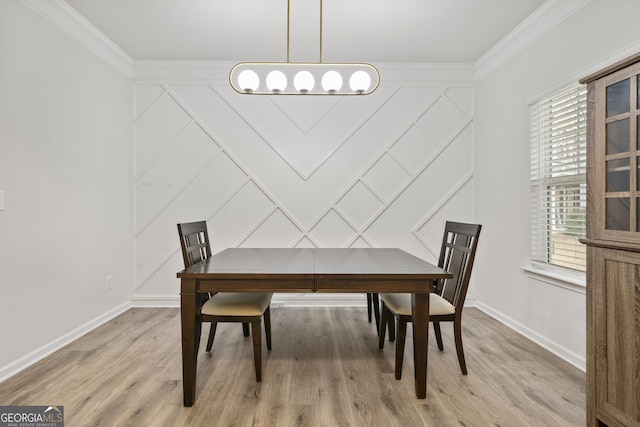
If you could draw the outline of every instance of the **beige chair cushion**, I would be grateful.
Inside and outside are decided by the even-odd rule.
[[[272,293],[217,293],[202,305],[201,313],[205,315],[226,316],[259,316],[263,314],[271,301]]]
[[[397,314],[412,316],[411,303],[411,294],[401,293],[381,293],[380,297],[391,311]],[[446,315],[455,313],[455,307],[445,299],[437,294],[431,293],[430,296],[430,315]]]

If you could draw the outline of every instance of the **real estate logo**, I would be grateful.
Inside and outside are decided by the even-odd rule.
[[[64,406],[0,406],[0,427],[64,427]]]

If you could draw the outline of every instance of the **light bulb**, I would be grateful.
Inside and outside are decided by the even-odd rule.
[[[267,75],[266,79],[266,83],[269,90],[274,93],[279,93],[285,90],[287,83],[287,79],[285,75],[282,71],[277,70],[273,70]]]
[[[245,69],[238,76],[238,85],[243,92],[249,93],[254,92],[259,86],[259,78],[258,74],[254,71],[249,69]]]
[[[321,83],[324,90],[328,93],[337,93],[341,89],[343,81],[342,76],[336,71],[332,70],[327,72],[323,75]]]
[[[371,79],[368,73],[364,71],[360,70],[353,73],[350,79],[349,83],[352,90],[354,92],[361,94],[365,92],[369,89],[371,83]]]
[[[313,88],[315,84],[315,80],[312,74],[308,71],[300,71],[295,75],[294,80],[294,85],[297,91],[301,93],[306,93],[310,92]]]

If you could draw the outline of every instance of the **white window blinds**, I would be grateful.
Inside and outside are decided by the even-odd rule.
[[[532,211],[532,257],[535,261],[581,271],[586,271],[586,248],[577,240],[585,236],[586,196],[586,86],[576,84],[538,102],[531,107],[531,165]]]

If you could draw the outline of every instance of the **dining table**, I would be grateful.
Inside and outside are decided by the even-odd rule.
[[[183,388],[184,406],[191,407],[195,403],[196,393],[197,360],[202,324],[200,314],[203,293],[237,292],[302,293],[314,292],[337,293],[412,293],[412,316],[414,333],[415,395],[420,399],[426,398],[427,378],[429,307],[429,294],[433,289],[434,281],[451,278],[451,274],[441,268],[398,248],[230,248],[217,253],[205,260],[177,273],[181,283],[180,301],[181,311]]]

